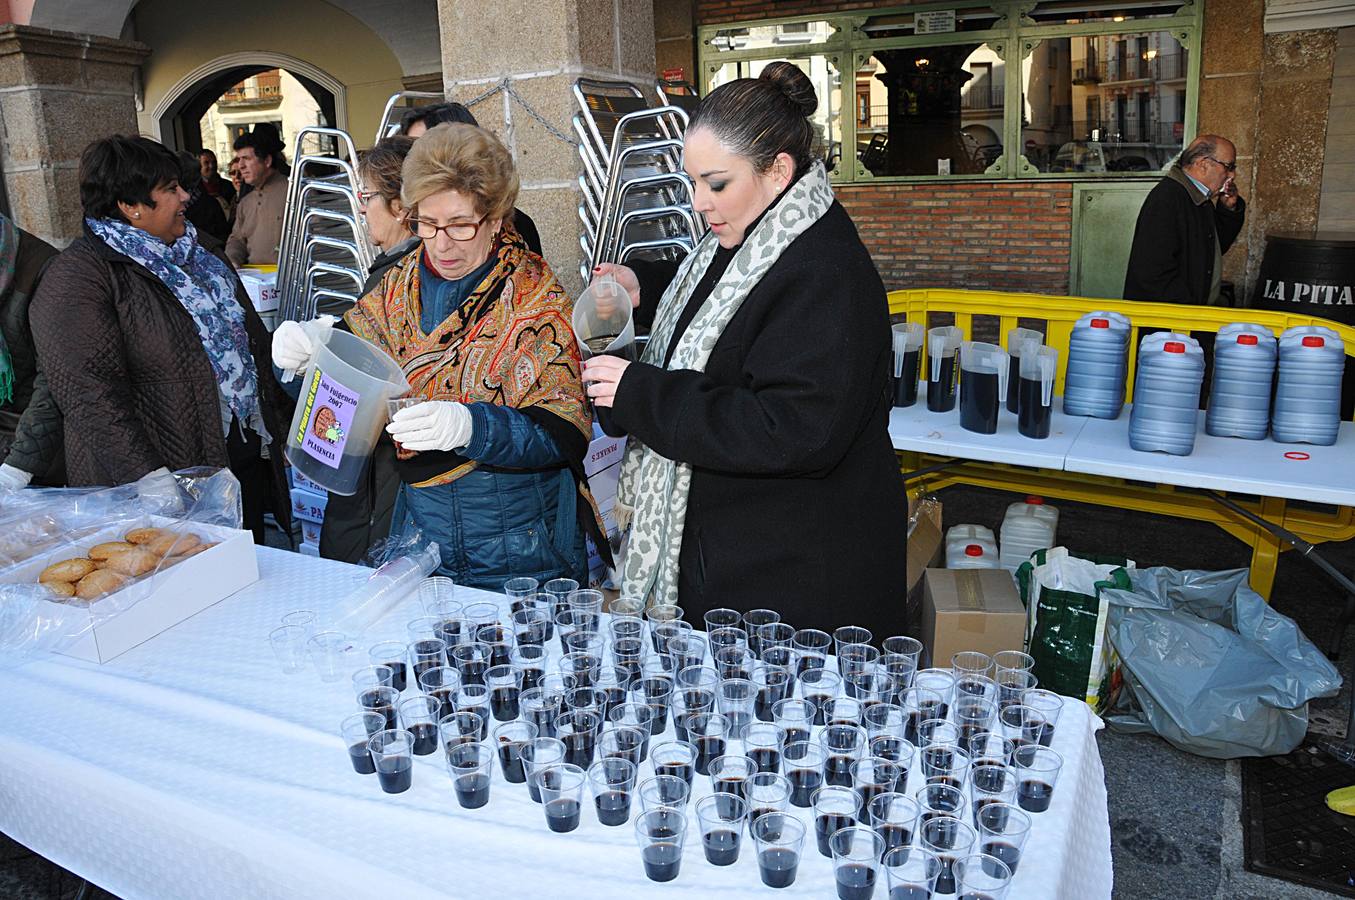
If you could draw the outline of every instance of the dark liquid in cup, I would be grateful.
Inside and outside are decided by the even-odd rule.
[[[1015,414],[1019,414],[1019,391],[1015,389],[1020,379],[1020,362],[1021,358],[1018,353],[1009,351],[1009,357],[1008,380],[1009,390],[1005,401],[1005,405],[1008,412]]]
[[[536,726],[539,737],[556,737],[555,721],[559,711],[557,706],[530,707],[524,718]]]
[[[427,755],[433,753],[438,748],[438,726],[433,722],[413,724],[409,729],[413,738],[413,754],[418,755]]]
[[[889,900],[931,900],[932,894],[925,886],[902,885],[891,888],[889,895]]]
[[[398,691],[402,692],[406,689],[407,683],[407,669],[406,664],[402,661],[388,661],[379,664],[389,667],[393,673],[391,686]]]
[[[402,758],[384,762],[376,768],[381,789],[387,793],[400,793],[409,789],[412,783],[412,758]]]
[[[1056,726],[1052,723],[1046,723],[1040,737],[1040,745],[1042,746],[1049,747],[1052,741],[1053,733]]]
[[[693,743],[697,751],[696,766],[696,771],[703,775],[709,775],[709,765],[711,761],[725,754],[727,744],[723,737],[698,737]]]
[[[571,832],[578,827],[580,820],[580,805],[578,801],[568,798],[558,798],[545,802],[545,811],[548,827],[553,831],[559,833]]]
[[[737,831],[722,829],[716,829],[703,836],[703,846],[706,858],[710,864],[718,866],[726,866],[734,864],[738,858],[740,850],[740,835]]]
[[[625,824],[629,817],[631,802],[629,794],[621,791],[605,791],[595,796],[595,805],[599,822],[605,826],[617,826]]]
[[[960,896],[959,900],[995,900],[993,895],[987,893],[970,890]]]
[[[824,780],[829,785],[852,787],[853,783],[851,768],[852,759],[847,756],[834,754],[827,757],[824,764]]]
[[[489,666],[488,660],[476,659],[467,661],[463,660],[457,662],[457,667],[461,676],[462,685],[471,684],[480,685],[484,684],[484,674]]]
[[[822,775],[817,769],[797,768],[789,771],[787,776],[792,788],[790,801],[795,807],[806,808],[812,806],[812,798],[814,793],[821,788],[823,783]]]
[[[937,858],[941,863],[941,869],[936,882],[935,894],[955,894],[957,885],[953,865],[956,857],[938,853]]]
[[[681,847],[675,843],[661,842],[646,846],[642,853],[645,872],[649,879],[656,882],[666,882],[674,880],[679,874],[681,859]]]
[[[690,764],[678,764],[667,763],[655,766],[655,775],[667,775],[682,778],[690,787],[694,777],[694,766]]]
[[[1042,812],[1048,809],[1052,800],[1053,785],[1037,780],[1022,780],[1018,788],[1018,803],[1021,808],[1029,812]]]
[[[897,408],[909,407],[915,404],[917,399],[919,369],[920,349],[904,352],[900,376],[894,380],[893,406]]]
[[[811,733],[809,729],[796,726],[783,726],[785,730],[785,745],[810,740]]]
[[[522,756],[523,742],[507,741],[501,740],[497,749],[497,753],[501,770],[505,780],[510,783],[524,783],[526,779],[524,762]]]
[[[666,703],[649,703],[649,707],[653,713],[649,723],[650,732],[651,736],[658,736],[666,729],[668,720],[668,707]]]
[[[817,726],[822,726],[826,724],[826,719],[825,704],[833,698],[831,694],[821,693],[806,693],[803,698],[813,706],[814,712],[813,724]]]
[[[538,688],[545,674],[544,669],[533,666],[523,666],[520,670],[522,673],[522,690],[530,690]]]
[[[779,773],[781,766],[781,751],[774,748],[760,747],[747,751],[747,755],[757,767],[758,772],[769,773]]]
[[[598,424],[606,435],[613,437],[620,437],[627,433],[613,422],[611,407],[598,407],[590,401]],[[611,342],[616,339],[619,335],[604,335],[588,339],[586,343],[591,355],[602,354]],[[633,343],[622,347],[609,351],[605,354],[629,360],[633,357]]]
[[[438,715],[439,719],[456,712],[455,699],[455,688],[436,688],[430,691],[430,695],[438,701],[439,705]]]
[[[1022,852],[1017,846],[1005,841],[991,841],[982,845],[981,852],[997,858],[1006,864],[1014,875],[1017,870]]]
[[[855,785],[862,795],[862,802],[858,810],[857,819],[861,824],[866,825],[870,824],[869,807],[872,798],[893,790],[893,784],[861,782]]]
[[[852,815],[840,813],[822,813],[816,815],[815,824],[816,839],[819,851],[823,856],[832,859],[832,854],[830,843],[831,837],[839,830],[856,824]]]
[[[997,373],[983,372],[961,368],[960,418],[961,428],[978,433],[991,434],[996,433],[999,402],[999,381]]]
[[[359,703],[365,710],[383,715],[385,722],[385,729],[395,729],[397,720],[395,706],[385,704],[380,694],[375,691],[368,691],[359,696]]]
[[[748,796],[748,787],[747,780],[742,777],[725,777],[712,780],[712,788],[713,792],[736,796],[746,801]],[[728,816],[733,814],[733,803],[721,810],[721,814]]]
[[[520,690],[515,686],[492,688],[490,694],[490,704],[493,717],[499,722],[509,722],[519,717],[519,700]]]
[[[886,852],[897,847],[910,845],[912,840],[912,832],[910,828],[899,824],[888,823],[876,826],[876,830],[884,840]]]
[[[795,881],[799,858],[797,853],[793,850],[777,848],[763,851],[757,855],[761,879],[767,887],[782,888],[792,885]]]
[[[594,756],[596,741],[595,734],[591,731],[566,734],[560,737],[566,748],[565,762],[586,770],[592,763]]]
[[[1047,438],[1051,432],[1052,412],[1052,401],[1050,406],[1043,406],[1042,380],[1021,378],[1016,382],[1019,401],[1018,418],[1018,432],[1026,437],[1040,439]]]
[[[490,777],[484,774],[477,773],[468,775],[461,775],[456,778],[454,786],[457,799],[461,807],[469,809],[477,809],[486,805],[489,801]]]
[[[955,371],[957,360],[956,355],[951,355],[942,358],[939,362],[939,376],[937,380],[928,382],[927,397],[927,407],[930,412],[947,412],[954,408],[956,399],[956,375]]]
[[[837,894],[840,900],[871,900],[875,886],[876,870],[871,866],[852,863],[838,866],[836,872],[836,880]]]
[[[349,751],[352,765],[356,772],[363,775],[376,773],[375,765],[369,751],[367,741],[349,745]]]

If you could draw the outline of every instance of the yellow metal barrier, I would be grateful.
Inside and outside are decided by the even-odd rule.
[[[1054,393],[1062,395],[1068,343],[1075,320],[1095,309],[1125,314],[1136,327],[1212,333],[1232,322],[1249,322],[1269,327],[1278,334],[1288,327],[1319,324],[1339,332],[1348,356],[1355,356],[1355,328],[1309,315],[1256,310],[1047,295],[943,289],[897,290],[889,294],[890,312],[927,325],[930,314],[950,314],[968,339],[973,332],[975,317],[996,318],[1000,343],[1019,320],[1043,320],[1047,344],[1060,350],[1060,367]],[[1060,471],[968,461],[911,481],[910,493],[931,492],[956,483],[1026,493],[1208,522],[1216,525],[1252,548],[1250,583],[1255,590],[1269,598],[1280,553],[1292,548],[1270,533],[1201,494],[1168,486]],[[1248,498],[1235,496],[1231,499],[1268,521],[1282,526],[1314,544],[1355,538],[1355,508],[1291,503],[1279,498]],[[914,471],[941,461],[946,457],[910,452],[899,453],[905,471]],[[1127,397],[1131,400],[1138,342],[1131,340]]]

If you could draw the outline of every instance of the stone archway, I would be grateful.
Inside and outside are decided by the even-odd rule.
[[[197,150],[199,139],[195,129],[187,126],[197,121],[222,92],[249,75],[274,68],[286,70],[310,92],[333,127],[348,130],[346,87],[330,74],[303,60],[280,53],[264,51],[245,51],[223,55],[200,65],[184,75],[161,97],[152,110],[152,118],[156,125],[158,139],[168,146],[180,149]]]

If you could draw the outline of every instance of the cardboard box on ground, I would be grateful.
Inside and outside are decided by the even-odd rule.
[[[909,498],[909,520],[911,524],[908,540],[907,559],[906,625],[908,635],[918,635],[920,630],[924,571],[940,564],[943,548],[941,503],[933,497]]]
[[[963,651],[978,651],[991,655],[1002,650],[1024,650],[1026,615],[1011,574],[1003,569],[977,569],[959,570],[929,568],[925,571],[919,639],[927,650],[933,666],[949,667],[952,654]]]

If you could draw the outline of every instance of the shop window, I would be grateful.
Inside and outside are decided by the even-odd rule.
[[[785,59],[804,71],[812,82],[818,99],[818,107],[811,119],[817,131],[816,150],[831,171],[839,165],[842,153],[841,111],[842,99],[841,76],[834,58],[824,55]],[[741,78],[758,78],[764,68],[775,60],[768,59],[725,63],[717,67],[711,75],[710,85],[712,89],[729,81]]]
[[[839,29],[833,23],[824,21],[805,22],[723,27],[706,39],[705,44],[718,53],[765,50],[786,47],[826,43],[838,33]]]
[[[1043,24],[1080,24],[1092,22],[1105,22],[1118,23],[1173,16],[1188,4],[1182,0],[1137,0],[1133,2],[1088,2],[1084,0],[1044,0],[1026,15],[1037,22]]]

